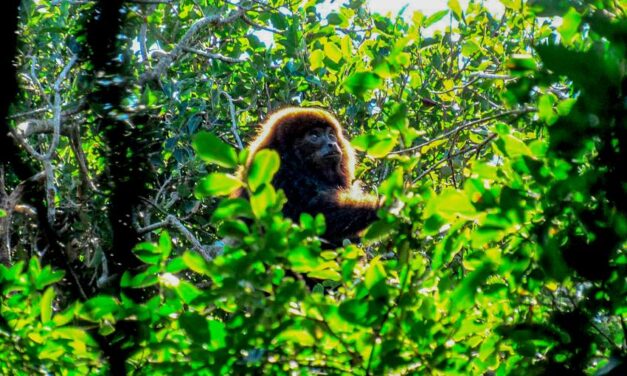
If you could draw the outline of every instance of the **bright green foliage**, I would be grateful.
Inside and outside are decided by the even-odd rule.
[[[204,160],[208,162],[212,162],[224,167],[233,168],[237,166],[237,155],[235,150],[230,146],[221,141],[219,138],[212,134],[207,132],[200,132],[193,138],[193,146],[198,155]]]
[[[0,236],[12,240],[7,266],[0,266],[0,374],[109,374],[102,343],[123,343],[128,350],[127,371],[137,375],[200,375],[247,374],[620,375],[627,368],[627,224],[625,154],[627,135],[626,111],[627,19],[622,1],[503,1],[504,15],[492,15],[478,2],[447,1],[448,8],[433,14],[416,13],[389,17],[369,13],[361,0],[349,0],[331,13],[321,13],[320,1],[238,1],[181,1],[149,5],[129,2],[122,44],[131,76],[122,121],[136,111],[148,114],[142,124],[158,124],[157,145],[140,150],[150,157],[156,178],[148,183],[152,194],[129,222],[146,238],[133,251],[144,267],[111,276],[105,268],[112,240],[105,216],[103,141],[95,114],[79,105],[91,88],[84,76],[92,71],[86,62],[78,62],[62,85],[64,111],[62,136],[54,158],[54,197],[67,246],[67,259],[87,284],[82,297],[70,298],[62,278],[77,278],[40,264],[33,220],[12,208],[0,208]],[[326,226],[322,215],[303,214],[296,224],[280,214],[286,196],[270,184],[280,165],[280,155],[267,149],[256,154],[245,177],[236,173],[249,159],[240,144],[253,138],[261,116],[285,104],[330,107],[339,118],[359,155],[356,177],[385,200],[377,221],[366,230],[361,243],[331,249],[320,237]],[[57,76],[74,49],[84,45],[80,15],[89,15],[90,2],[23,1],[20,37],[23,47],[17,57],[21,87],[10,122],[19,131],[27,119],[51,119],[48,103]],[[33,131],[25,139],[42,150],[50,144],[49,132]],[[139,78],[165,61],[167,66],[153,83]],[[229,21],[192,26],[205,17],[232,17]],[[139,335],[131,337],[121,329],[127,322],[136,325]],[[10,191],[21,183],[7,172]],[[111,283],[122,286],[124,293],[112,293]],[[228,197],[239,190],[245,197]]]

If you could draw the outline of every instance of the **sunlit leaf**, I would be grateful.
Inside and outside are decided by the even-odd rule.
[[[224,142],[212,133],[203,131],[198,133],[193,139],[192,144],[199,156],[205,161],[229,168],[233,168],[237,166],[237,154],[234,148]]]
[[[280,160],[278,153],[276,151],[268,149],[263,149],[256,154],[249,169],[247,177],[250,188],[255,193],[259,187],[264,184],[270,183],[279,168]]]
[[[222,196],[231,194],[243,186],[242,181],[232,175],[221,173],[212,173],[200,181],[196,186],[195,191],[200,197],[211,196]]]
[[[209,320],[210,341],[210,345],[212,349],[220,349],[226,347],[226,342],[227,332],[225,324],[223,322],[215,320]]]
[[[287,342],[299,344],[303,346],[312,346],[316,341],[314,337],[306,330],[302,329],[291,328],[284,331],[279,334],[275,340],[278,343]]]
[[[359,136],[353,139],[351,143],[356,149],[365,151],[374,158],[381,158],[385,156],[394,149],[398,141],[398,137],[394,133],[388,132],[381,132],[374,134],[367,134]]]
[[[158,245],[151,243],[145,242],[139,244],[134,247],[133,251],[136,256],[145,263],[150,264],[156,264],[160,262],[162,258],[161,257],[161,251]]]
[[[429,201],[425,210],[425,215],[429,216],[433,214],[437,214],[443,218],[451,220],[462,219],[474,219],[477,214],[476,210],[467,196],[463,192],[450,188],[445,189],[438,195]]]
[[[324,66],[323,59],[324,61],[325,53],[321,50],[315,50],[310,54],[309,58],[310,62],[310,69],[315,71],[315,70],[320,68]]]
[[[201,255],[196,252],[188,251],[184,252],[182,257],[185,264],[188,268],[199,274],[208,276],[210,273],[205,260]]]
[[[567,46],[571,41],[578,31],[580,25],[582,20],[582,16],[574,8],[570,8],[567,13],[562,16],[562,23],[557,29],[561,36],[563,41]]]
[[[462,9],[460,5],[459,0],[449,0],[448,2],[448,6],[451,11],[455,14],[456,18],[456,19],[460,20],[462,16]]]
[[[42,323],[46,323],[52,319],[53,305],[53,301],[56,295],[55,291],[53,287],[48,287],[42,295],[40,302],[40,308],[41,312],[40,313]]]
[[[426,29],[427,28],[432,25],[443,19],[449,12],[449,10],[442,10],[434,13],[425,20],[423,25]]]
[[[266,215],[268,208],[275,204],[276,200],[276,191],[270,184],[265,184],[256,190],[257,191],[251,196],[250,200],[253,213],[254,213],[255,217],[260,218]]]
[[[347,91],[353,94],[358,97],[360,97],[365,93],[370,90],[376,89],[381,85],[383,81],[379,76],[374,73],[368,72],[358,72],[352,74],[343,84]]]
[[[331,42],[328,42],[324,44],[324,53],[329,59],[335,63],[337,63],[341,60],[342,56],[342,52],[341,50],[335,43]]]

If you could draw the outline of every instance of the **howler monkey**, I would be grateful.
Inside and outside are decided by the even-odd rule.
[[[348,141],[343,135],[341,126],[338,121],[330,112],[316,108],[287,107],[272,113],[261,125],[260,132],[251,143],[248,161],[242,173],[246,173],[256,153],[263,149],[275,149],[280,156],[280,167],[272,182],[275,188],[284,190],[287,200],[282,213],[296,222],[302,212],[306,212],[315,215],[322,212],[326,220],[326,231],[322,237],[335,246],[341,245],[343,239],[352,239],[377,218],[378,201],[374,196],[365,195],[357,184],[353,184],[355,160],[354,153]]]

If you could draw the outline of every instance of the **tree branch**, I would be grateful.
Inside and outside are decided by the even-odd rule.
[[[215,59],[223,61],[229,63],[242,63],[247,61],[248,59],[245,58],[243,59],[228,57],[220,54],[207,52],[193,48],[189,47],[183,47],[184,50],[210,59]]]
[[[179,58],[195,35],[204,27],[210,25],[214,27],[221,26],[232,22],[240,18],[244,15],[246,10],[241,7],[239,10],[228,16],[223,18],[218,15],[213,15],[205,17],[194,23],[174,47],[171,52],[161,58],[156,66],[151,70],[144,72],[141,76],[139,81],[142,85],[149,81],[157,79],[168,69],[171,64]]]
[[[488,122],[502,117],[520,115],[537,111],[537,109],[533,107],[525,107],[525,108],[513,110],[495,114],[487,117],[467,122],[457,126],[452,129],[437,136],[432,139],[415,146],[408,148],[390,152],[390,154],[400,154],[410,152],[421,149],[423,147],[431,144],[437,141],[450,136],[464,129],[472,127],[476,125]]]

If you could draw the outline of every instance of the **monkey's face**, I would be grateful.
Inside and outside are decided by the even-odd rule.
[[[313,127],[300,136],[296,141],[294,145],[296,154],[302,161],[311,165],[311,166],[321,168],[340,165],[342,156],[342,151],[340,147],[334,130],[329,127]]]

